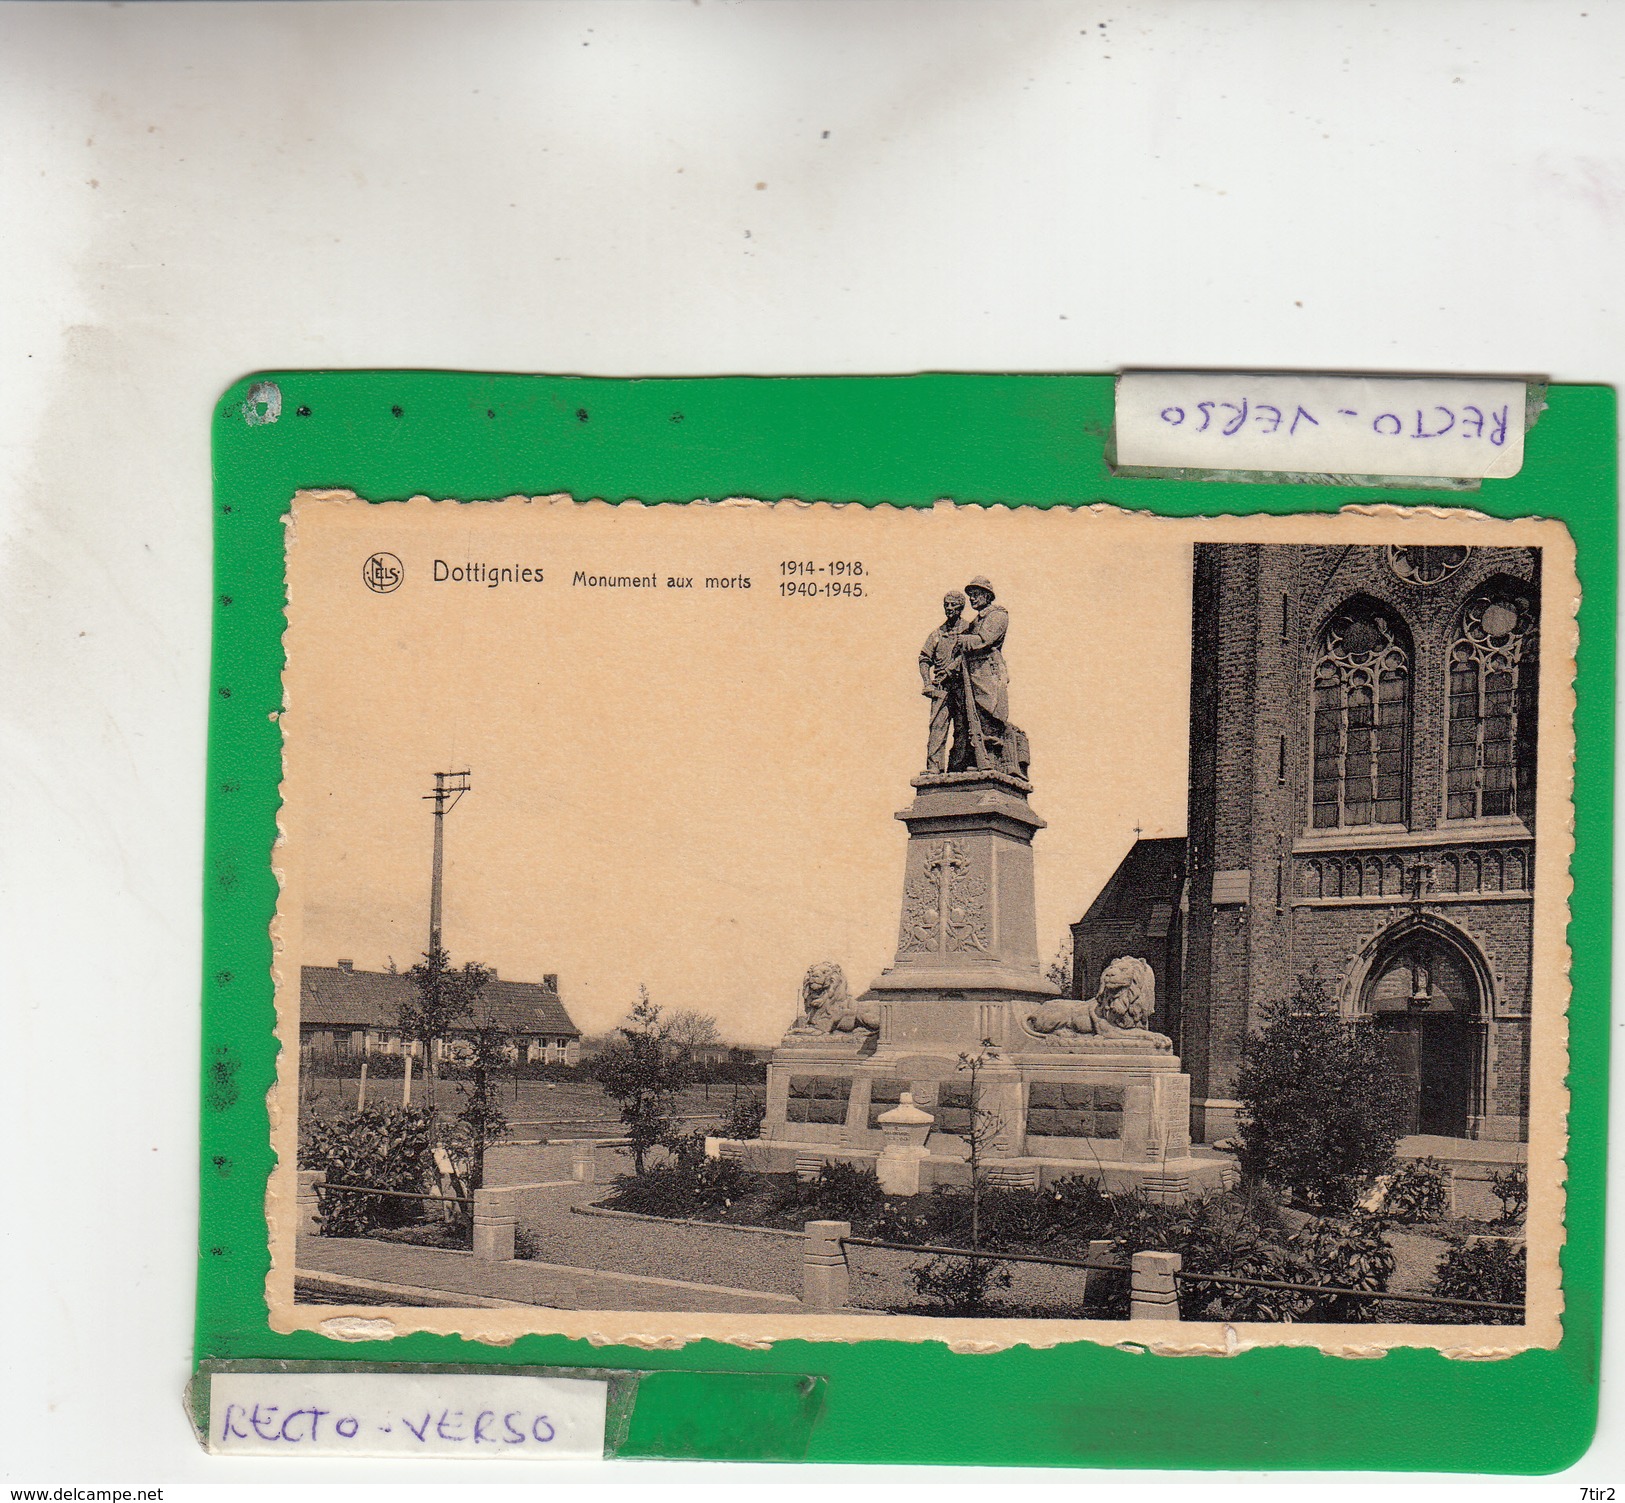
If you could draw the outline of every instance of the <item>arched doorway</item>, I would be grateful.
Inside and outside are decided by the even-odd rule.
[[[1409,1132],[1452,1137],[1468,1137],[1481,1075],[1483,984],[1475,956],[1445,930],[1424,924],[1408,924],[1385,939],[1367,973],[1360,997],[1360,1010],[1381,1033],[1391,1064],[1406,1089]]]

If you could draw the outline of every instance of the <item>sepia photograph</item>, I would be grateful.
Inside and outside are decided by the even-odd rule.
[[[1560,1328],[1573,665],[1578,587],[1563,525],[1396,506],[1284,518],[1169,519],[1096,508],[872,507],[738,501],[655,507],[557,498],[383,503],[326,491],[296,496],[290,523],[276,978],[281,1067],[273,1100],[270,1309],[277,1328],[336,1331],[354,1317],[499,1341],[536,1331],[663,1346],[695,1339],[940,1339],[964,1349],[1132,1339],[1173,1351],[1300,1343],[1354,1355],[1407,1344],[1488,1356],[1556,1343]]]

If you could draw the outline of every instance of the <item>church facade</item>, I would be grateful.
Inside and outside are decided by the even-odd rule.
[[[1191,1082],[1193,1136],[1210,1143],[1234,1132],[1242,1041],[1316,978],[1347,1017],[1379,1030],[1389,1062],[1405,1086],[1410,1131],[1449,1138],[1523,1140],[1527,1133],[1537,736],[1539,549],[1197,544],[1194,561],[1188,829],[1184,840],[1139,841],[1073,931],[1075,993],[1090,996],[1106,958],[1138,953],[1157,971],[1159,1006],[1152,1026],[1172,1035]]]

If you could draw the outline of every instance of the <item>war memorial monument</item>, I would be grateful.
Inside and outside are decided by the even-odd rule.
[[[1028,740],[1010,718],[1003,647],[1010,619],[986,578],[944,597],[944,618],[919,653],[922,692],[931,706],[925,767],[912,781],[914,800],[896,816],[908,828],[896,959],[856,998],[835,962],[814,963],[805,975],[799,1015],[772,1056],[762,1137],[748,1141],[710,1139],[708,1149],[761,1171],[812,1174],[830,1160],[872,1167],[888,1193],[908,1194],[969,1181],[972,1132],[981,1171],[988,1183],[1036,1188],[1065,1175],[1094,1175],[1110,1190],[1137,1189],[1155,1201],[1176,1201],[1236,1182],[1235,1161],[1211,1150],[1191,1151],[1189,1083],[1168,1037],[1151,1031],[1155,982],[1146,961],[1126,956],[1107,965],[1094,998],[1067,998],[1042,972],[1036,935],[1033,839],[1046,823],[1029,805]]]

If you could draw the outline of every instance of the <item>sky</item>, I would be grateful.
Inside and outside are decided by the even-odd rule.
[[[896,819],[923,764],[927,716],[915,665],[945,590],[986,574],[1009,612],[1010,715],[1030,736],[1034,809],[1049,822],[1035,839],[1039,949],[1051,956],[1136,837],[1184,833],[1191,540],[1188,525],[1115,513],[938,507],[927,513],[793,504],[648,508],[515,500],[474,506],[420,501],[372,507],[330,499],[300,503],[290,534],[289,664],[286,679],[282,937],[297,963],[410,966],[427,944],[434,772],[469,768],[473,787],[446,819],[444,942],[456,963],[474,958],[519,981],[557,973],[565,1005],[584,1032],[613,1027],[645,984],[661,1006],[713,1013],[725,1038],[752,1046],[776,1042],[796,1014],[801,976],[814,961],[839,961],[856,993],[892,961],[907,832]],[[780,588],[789,561],[862,563],[862,597],[785,595]],[[543,571],[542,583],[434,581],[467,561]],[[361,563],[380,549],[401,559],[403,583],[385,595],[366,588]],[[656,575],[654,590],[592,588],[571,583],[576,573]],[[744,576],[752,587],[706,588],[705,579]]]

